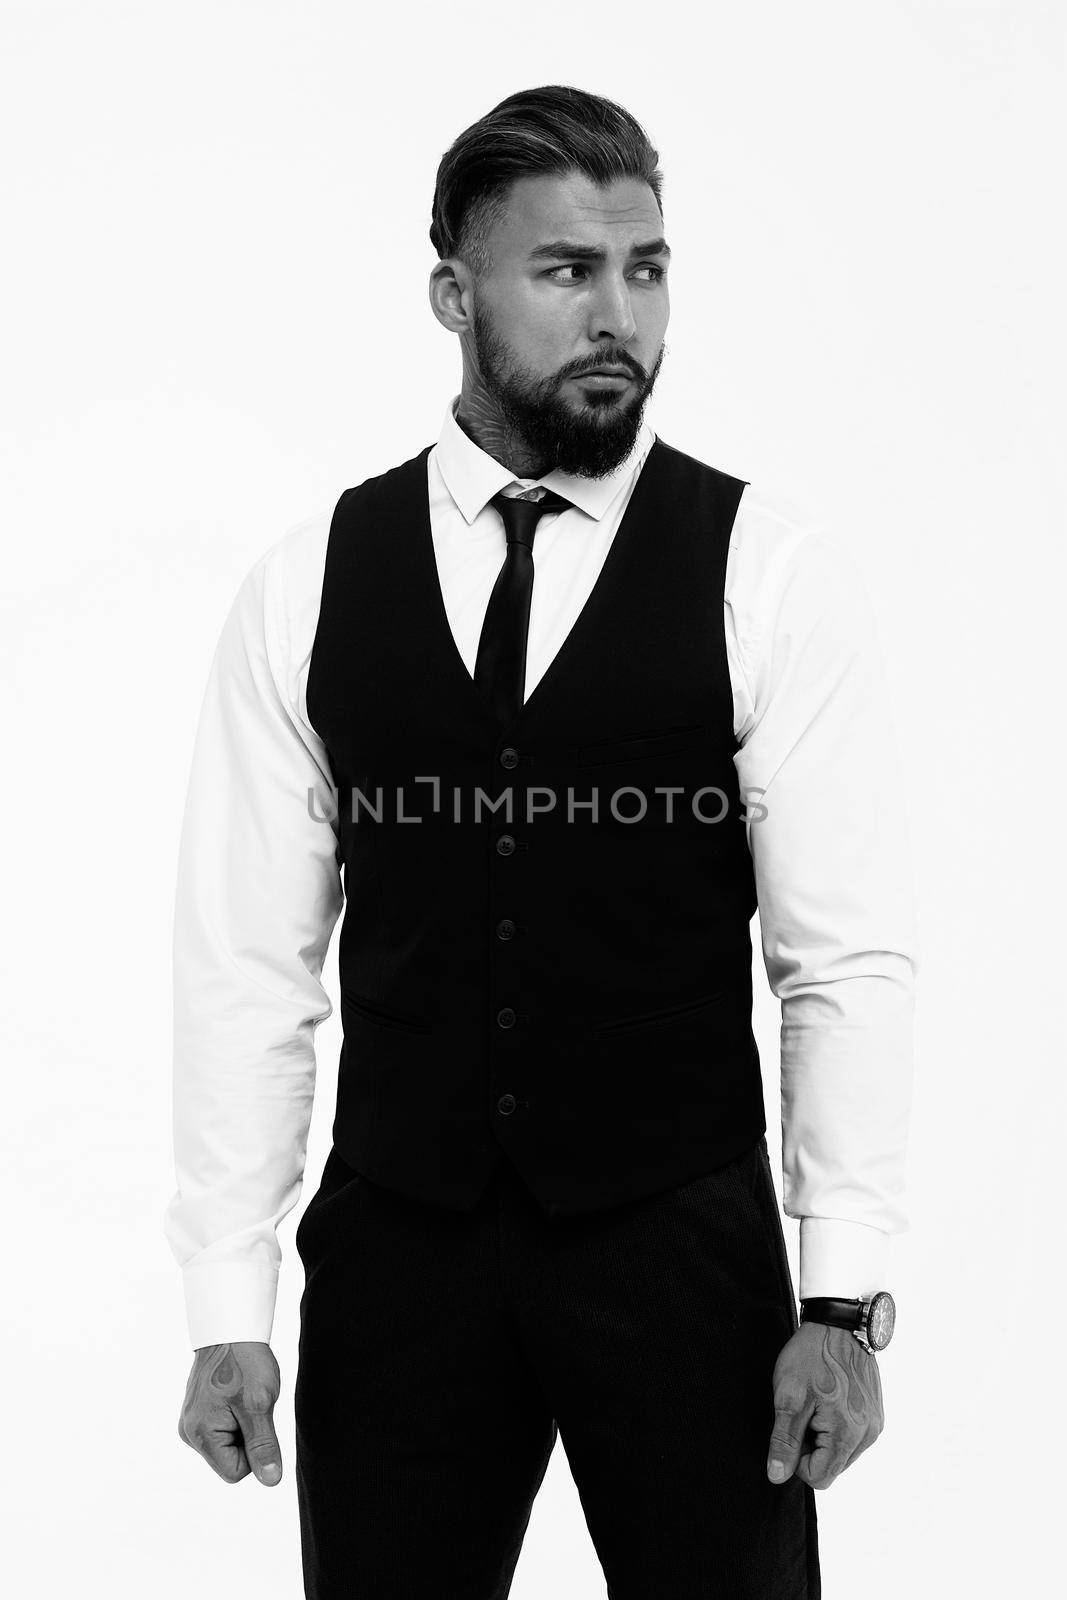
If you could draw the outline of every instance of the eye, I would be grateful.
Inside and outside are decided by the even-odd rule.
[[[549,270],[546,276],[553,277],[558,273],[567,272],[576,272],[587,273],[589,269],[584,263],[569,263]],[[662,267],[650,263],[635,269],[636,272],[649,272],[653,274],[652,282],[662,282],[666,275],[666,270]]]

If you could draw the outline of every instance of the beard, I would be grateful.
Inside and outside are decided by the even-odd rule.
[[[644,408],[660,370],[666,347],[662,344],[652,372],[646,372],[626,352],[605,350],[550,377],[538,378],[516,360],[503,339],[496,332],[485,308],[475,305],[472,322],[474,346],[483,385],[498,407],[506,432],[546,466],[578,477],[601,478],[616,469],[632,452],[642,423]],[[568,380],[600,364],[621,365],[631,374],[632,382],[624,391],[589,390],[580,408],[567,404],[563,389]]]

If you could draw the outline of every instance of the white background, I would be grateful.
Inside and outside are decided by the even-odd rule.
[[[1050,1593],[1061,1564],[1062,1404],[1061,1232],[1062,1050],[1062,439],[1062,27],[1054,3],[614,4],[359,6],[320,2],[2,4],[2,494],[6,783],[2,786],[4,1034],[4,1556],[14,1594],[295,1598],[301,1592],[291,1416],[301,1272],[289,1216],[274,1345],[282,1367],[283,1485],[226,1487],[176,1436],[190,1358],[177,1271],[160,1228],[170,1191],[170,928],[176,847],[195,722],[215,639],[243,574],[287,528],[433,440],[459,380],[459,349],[428,309],[429,217],[437,159],[462,129],[513,90],[561,81],[618,99],[641,120],[661,153],[674,300],[668,354],[648,418],[668,442],[789,498],[857,563],[875,596],[909,794],[922,953],[911,1171],[912,1228],[892,1245],[900,1332],[880,1362],[887,1412],[884,1437],[818,1500],[825,1600]],[[519,1558],[514,1600],[603,1596],[604,1584],[559,1444]],[[328,1145],[340,1031],[336,1016],[318,1033],[320,1079],[303,1205],[315,1188]],[[757,1030],[765,1067],[772,1158],[778,1162],[777,1007],[760,969]],[[785,1222],[795,1274],[797,1224]]]

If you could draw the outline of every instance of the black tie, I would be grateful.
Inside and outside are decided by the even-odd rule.
[[[547,490],[539,501],[497,494],[491,500],[503,517],[507,543],[505,558],[490,596],[479,640],[474,676],[475,685],[485,694],[503,728],[516,719],[524,702],[527,641],[534,574],[533,545],[538,519],[547,512],[559,512],[572,507],[569,501]]]

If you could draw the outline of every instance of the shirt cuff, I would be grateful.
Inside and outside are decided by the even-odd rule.
[[[802,1217],[800,1221],[800,1300],[823,1296],[850,1299],[864,1298],[887,1286],[890,1234],[867,1224],[834,1218]]]
[[[278,1271],[255,1263],[218,1261],[187,1266],[182,1274],[189,1336],[194,1350],[209,1345],[238,1342],[270,1342],[278,1287]]]

